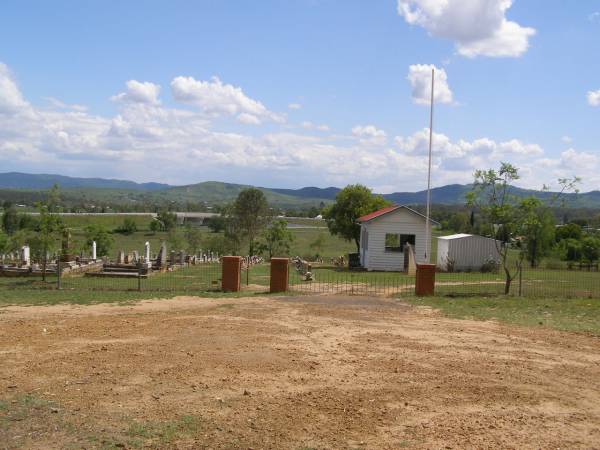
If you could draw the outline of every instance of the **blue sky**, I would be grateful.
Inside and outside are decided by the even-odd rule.
[[[107,177],[181,184],[215,180],[281,187],[324,186],[361,182],[381,192],[421,190],[425,185],[428,76],[432,65],[437,69],[438,95],[435,111],[434,185],[468,182],[474,169],[496,166],[500,160],[511,161],[522,168],[522,186],[539,187],[561,176],[581,175],[584,190],[600,188],[600,1],[520,0],[362,0],[215,1],[5,1],[0,10],[0,170]]]

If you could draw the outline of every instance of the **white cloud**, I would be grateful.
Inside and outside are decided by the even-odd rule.
[[[600,106],[600,90],[596,90],[598,91],[588,91],[587,96],[587,100],[589,105],[594,106]]]
[[[562,136],[561,140],[563,143],[570,144],[572,142],[572,138],[570,136],[566,135],[564,136]]]
[[[447,75],[444,69],[437,68],[433,65],[427,65],[418,64],[409,66],[409,72],[407,78],[411,86],[411,92],[413,103],[424,105],[429,105],[431,100],[431,78],[432,70],[435,70],[435,76],[434,99],[435,103],[451,103],[453,99],[453,95],[448,85],[447,79]]]
[[[83,112],[87,111],[87,107],[83,105],[75,104],[67,104],[53,97],[43,97],[48,102],[51,107],[58,109],[62,109]]]
[[[24,100],[19,89],[8,68],[5,64],[0,63],[0,113],[14,113],[28,107],[28,103]]]
[[[312,122],[308,121],[304,121],[299,125],[303,128],[309,130],[326,131],[330,131],[330,129],[328,125],[324,124],[315,124]]]
[[[384,130],[377,129],[374,125],[367,125],[365,126],[359,125],[352,127],[352,133],[354,137],[358,138],[361,143],[367,145],[385,145],[387,138],[387,136]]]
[[[423,129],[407,136],[396,137],[393,144],[387,144],[387,133],[373,125],[357,125],[352,130],[352,138],[325,133],[291,132],[282,126],[267,134],[225,132],[218,129],[219,123],[201,111],[167,107],[159,104],[124,101],[119,103],[119,113],[110,118],[64,108],[38,108],[28,103],[14,83],[6,90],[6,84],[0,83],[0,98],[17,98],[10,112],[4,108],[0,122],[0,165],[7,170],[20,170],[30,172],[53,172],[81,176],[114,177],[184,184],[210,179],[261,185],[339,185],[360,182],[370,186],[390,190],[417,190],[425,187],[427,165],[428,129]],[[523,170],[522,185],[539,188],[543,183],[550,183],[560,176],[582,175],[585,187],[594,188],[600,184],[600,158],[593,150],[581,151],[570,149],[555,157],[546,154],[539,145],[515,139],[498,142],[487,137],[470,140],[453,139],[441,133],[435,133],[433,149],[433,179],[435,185],[471,182],[474,169],[495,167],[503,160],[513,162]],[[235,117],[254,122],[251,117],[264,118],[240,111]],[[319,130],[319,125],[312,124],[311,130]]]
[[[127,90],[111,97],[111,100],[116,101],[156,105],[161,103],[158,97],[160,92],[160,86],[150,82],[140,82],[136,80],[130,80],[126,82]]]
[[[404,18],[407,23],[425,28],[431,35],[449,39],[455,42],[458,53],[467,57],[485,56],[494,57],[520,57],[529,47],[529,38],[535,34],[534,28],[524,27],[506,18],[506,13],[512,4],[512,0],[398,0],[398,14]]]
[[[178,101],[196,106],[206,113],[214,116],[227,115],[240,115],[245,114],[253,116],[256,118],[267,118],[279,123],[284,122],[285,118],[281,114],[277,114],[270,111],[260,102],[245,95],[240,87],[236,87],[230,84],[224,84],[218,77],[214,77],[209,81],[202,81],[196,80],[192,77],[184,77],[180,76],[173,79],[171,83],[171,87],[174,98]]]
[[[288,106],[289,109],[294,110],[300,110],[302,107],[302,105],[298,103],[290,103]]]
[[[245,113],[241,113],[237,118],[239,122],[246,124],[257,125],[261,124],[261,123],[260,119],[256,116],[251,114]]]
[[[600,12],[593,12],[588,16],[588,20],[593,23],[600,23]]]

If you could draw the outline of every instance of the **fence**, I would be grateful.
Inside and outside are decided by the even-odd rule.
[[[55,274],[48,274],[46,282],[39,276],[0,277],[0,291],[4,289],[55,289],[59,286],[65,290],[128,291],[177,291],[195,293],[221,290],[222,263],[215,262],[195,265],[186,265],[173,270],[146,275],[139,273],[111,276],[92,276],[83,274],[64,276],[59,281]],[[296,265],[290,262],[288,277],[289,291],[293,293],[362,295],[382,295],[398,297],[415,295],[415,277],[402,272],[371,272],[321,265],[310,267],[310,273],[297,269]],[[510,295],[528,297],[549,297],[562,298],[579,297],[600,298],[600,272],[591,267],[554,269],[525,267],[520,275],[511,282]],[[474,272],[457,272],[451,273],[439,272],[435,273],[435,295],[446,296],[504,295],[505,274],[501,271],[492,273]],[[270,280],[270,264],[262,263],[245,268],[241,274],[241,287],[243,291],[268,292]]]

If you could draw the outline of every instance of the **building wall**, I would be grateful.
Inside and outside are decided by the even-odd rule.
[[[448,270],[447,264],[448,260],[448,252],[449,240],[445,239],[437,239],[437,258],[436,265],[442,270]]]
[[[402,208],[393,212],[363,224],[368,233],[367,263],[363,265],[369,270],[394,271],[404,271],[404,253],[398,252],[385,252],[385,235],[389,233],[406,234],[415,234],[415,251],[417,262],[424,262],[425,245],[425,219],[405,209]]]
[[[463,270],[477,270],[481,269],[482,265],[491,260],[499,262],[499,257],[494,240],[480,236],[470,236],[461,238],[446,240],[439,239],[438,247],[442,241],[448,242],[448,258],[454,261],[454,270],[462,271]]]

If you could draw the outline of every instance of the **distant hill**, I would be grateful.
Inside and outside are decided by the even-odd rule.
[[[46,190],[56,183],[60,186],[64,199],[76,203],[110,203],[124,205],[178,204],[183,206],[188,202],[195,203],[220,204],[234,200],[240,191],[251,186],[247,185],[210,181],[182,186],[174,186],[158,183],[136,183],[131,181],[96,178],[77,178],[58,175],[38,174],[27,174],[13,172],[0,174],[0,200],[9,200],[29,204],[42,198]],[[267,188],[259,187],[265,194],[270,204],[277,207],[290,209],[305,208],[331,203],[341,189],[336,187],[319,188],[314,186],[297,189]],[[464,205],[466,193],[471,189],[471,185],[452,184],[431,189],[432,203],[447,205]],[[568,207],[600,208],[600,191],[592,191],[586,193],[565,195]],[[398,192],[382,195],[387,199],[398,204],[421,205],[426,202],[427,192],[424,190],[415,192]],[[544,200],[550,199],[552,193],[517,188],[513,188],[513,194],[521,196],[534,195]]]
[[[49,189],[56,183],[62,188],[89,188],[112,189],[125,189],[130,190],[153,191],[165,189],[171,187],[170,185],[158,183],[139,183],[123,180],[95,178],[81,178],[50,174],[30,174],[15,172],[0,173],[0,189]]]

